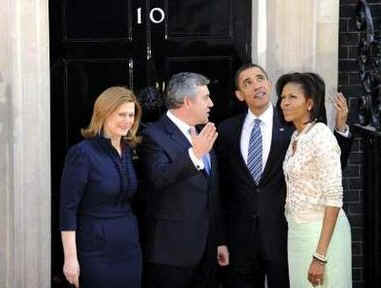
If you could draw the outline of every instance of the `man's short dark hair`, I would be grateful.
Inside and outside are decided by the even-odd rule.
[[[239,77],[242,72],[248,69],[253,68],[258,68],[265,76],[267,80],[269,80],[268,75],[264,68],[261,66],[257,64],[249,63],[247,63],[243,65],[236,71],[234,79],[236,90],[239,90]]]

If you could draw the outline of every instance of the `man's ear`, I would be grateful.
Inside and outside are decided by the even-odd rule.
[[[239,90],[235,90],[235,95],[239,101],[242,101],[240,102],[244,101],[244,98],[242,96],[240,91]]]
[[[184,99],[184,106],[186,109],[190,109],[189,108],[191,104],[191,99],[187,96],[185,96]]]

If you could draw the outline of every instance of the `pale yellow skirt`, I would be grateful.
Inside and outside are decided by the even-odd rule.
[[[292,220],[288,219],[288,256],[290,283],[290,288],[309,288],[314,286],[307,280],[308,274],[308,270],[312,260],[312,255],[316,250],[320,235],[322,225],[322,221],[305,224],[299,224]],[[352,288],[352,264],[351,241],[351,232],[349,223],[345,213],[341,212],[338,217],[334,232],[329,245],[327,253],[328,262],[325,267],[324,284],[317,287],[332,288]]]

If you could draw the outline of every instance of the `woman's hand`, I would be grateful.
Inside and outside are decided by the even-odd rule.
[[[340,131],[344,131],[347,124],[346,124],[348,117],[349,110],[346,98],[344,96],[341,92],[339,92],[334,100],[334,104],[337,112],[336,117],[336,126],[335,128]]]
[[[79,288],[79,282],[80,268],[77,255],[76,248],[76,231],[61,231],[62,242],[63,246],[64,254],[64,263],[63,272],[65,276],[69,283],[73,285],[77,288]]]
[[[78,260],[76,257],[71,257],[64,260],[63,272],[68,282],[73,285],[77,288],[79,288],[79,280],[80,268]]]
[[[325,264],[317,260],[313,259],[310,265],[308,273],[308,279],[311,284],[315,287],[316,286],[323,285],[324,281],[324,278]]]

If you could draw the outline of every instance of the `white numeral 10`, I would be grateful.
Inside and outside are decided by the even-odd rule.
[[[160,8],[156,7],[150,10],[149,17],[152,23],[158,24],[164,21],[165,17],[165,12]],[[142,8],[138,8],[137,11],[137,24],[142,24]],[[157,14],[154,13],[156,12],[159,14],[159,18],[155,17],[155,15],[157,16]]]

